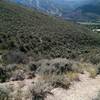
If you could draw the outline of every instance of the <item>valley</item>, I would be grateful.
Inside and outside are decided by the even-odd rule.
[[[77,22],[80,24],[87,27],[93,31],[96,32],[100,33],[100,21],[96,21],[98,22]]]

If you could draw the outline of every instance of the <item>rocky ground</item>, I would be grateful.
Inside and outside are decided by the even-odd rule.
[[[86,73],[82,75],[80,73],[80,82],[74,82],[71,87],[67,91],[60,88],[59,88],[52,90],[52,93],[54,93],[54,97],[48,96],[46,100],[93,100],[97,95],[100,90],[100,76],[98,76],[94,79],[89,78],[89,77],[88,73]]]

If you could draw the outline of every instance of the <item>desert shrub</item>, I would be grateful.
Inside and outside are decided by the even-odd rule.
[[[98,72],[96,73],[99,74],[100,74],[100,65],[99,63],[96,67]]]
[[[92,78],[95,78],[97,76],[98,70],[97,68],[89,67],[88,66],[87,70],[90,74],[91,79]]]
[[[46,76],[41,76],[44,78],[42,79],[46,81],[45,82],[50,84],[53,88],[62,87],[60,88],[68,89],[70,85],[70,80],[64,75],[50,75]]]
[[[25,69],[21,67],[24,67],[17,64],[8,64],[10,65],[5,65],[0,67],[0,81],[3,82],[11,80],[13,81],[18,80],[23,80],[24,78],[24,71],[23,70]]]
[[[66,77],[71,81],[79,81],[80,80],[79,77],[78,73],[74,72],[68,72],[67,74],[66,72]]]
[[[99,92],[97,97],[94,99],[92,100],[100,100],[100,92]]]
[[[11,81],[24,80],[26,78],[30,79],[34,77],[35,77],[35,72],[37,68],[38,67],[34,65],[36,64],[30,63],[32,64],[12,64],[4,65],[0,67],[0,82],[3,82],[11,80]]]
[[[46,82],[42,80],[43,81],[40,81],[34,84],[32,90],[31,89],[32,96],[32,100],[44,100],[44,99],[47,95],[48,94],[53,94],[51,93],[50,92],[51,88],[52,88],[49,83],[46,83]]]
[[[5,82],[7,79],[7,75],[6,70],[2,67],[4,66],[0,66],[0,82]]]
[[[37,64],[33,63],[29,63],[28,66],[28,67],[30,71],[34,71],[35,72],[36,71],[38,67]]]
[[[68,89],[70,85],[70,82],[68,78],[67,78],[63,75],[55,75],[51,76],[51,78],[49,80],[49,81],[52,85],[52,86],[56,88],[59,87],[66,89]]]
[[[22,100],[22,98],[23,98],[21,89],[18,89],[16,92],[16,93],[13,98],[15,99],[13,100]]]
[[[39,80],[39,81],[33,84],[33,88],[31,92],[32,92],[32,95],[33,99],[31,100],[44,100],[44,99],[47,95],[48,94],[54,95],[50,92],[53,88],[58,88],[59,87],[64,89],[68,89],[70,85],[70,81],[65,77],[67,76],[61,75],[49,75],[47,76],[42,76]]]
[[[72,64],[69,62],[68,61],[64,62],[59,61],[55,61],[55,58],[53,62],[53,60],[47,60],[46,62],[42,62],[42,65],[41,63],[38,69],[37,68],[37,73],[40,74],[48,75],[49,74],[62,74],[68,71],[72,71],[73,69],[72,68]]]
[[[9,91],[6,86],[0,85],[0,100],[10,100],[9,97]]]
[[[16,63],[16,64],[19,63],[23,63],[23,62],[25,58],[25,54],[23,52],[16,50],[13,51],[12,49],[11,51],[7,52],[4,54],[3,54],[2,58],[5,63],[9,64]]]
[[[17,71],[13,72],[11,77],[10,80],[15,81],[21,80],[19,81],[21,81],[25,79],[24,71],[22,70],[15,70]]]
[[[82,68],[82,64],[78,62],[73,62],[72,66],[70,67],[72,68],[71,72],[74,73],[72,72],[77,73],[84,73],[84,68]]]
[[[100,55],[99,54],[97,55],[92,55],[90,58],[90,62],[94,64],[96,64],[100,63]]]
[[[17,66],[19,65],[15,64],[8,64],[10,65],[5,65],[5,69],[7,72],[11,72],[17,70]]]
[[[42,75],[46,75],[51,74],[49,75],[54,74],[58,74],[56,75],[60,74],[61,74],[61,75],[65,73],[65,74],[69,72],[82,73],[84,72],[84,68],[83,68],[79,65],[82,65],[78,63],[80,62],[76,62],[61,58],[56,58],[58,59],[46,60],[42,60],[40,64],[40,62],[38,63],[38,67],[36,72],[41,75],[44,74]]]

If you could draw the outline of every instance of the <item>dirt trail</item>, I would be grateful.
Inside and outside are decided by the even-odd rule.
[[[68,90],[65,90],[61,88],[58,88],[54,89],[51,91],[54,95],[55,96],[48,95],[46,99],[45,97],[45,100],[93,100],[97,95],[100,90],[100,75],[99,75],[94,79],[90,78],[88,73],[84,73],[86,74],[80,74],[80,80],[81,81],[77,82],[72,83],[72,84]],[[27,80],[27,79],[23,81],[8,82],[8,83],[1,84],[4,85],[10,85],[14,86],[15,90],[19,88],[22,88],[24,92],[27,91],[29,90],[26,90],[32,87],[32,84],[33,80],[29,79],[31,80]],[[27,93],[27,92],[24,94],[28,96],[30,95],[28,94]],[[22,99],[25,100],[32,100],[30,99]],[[36,78],[35,80],[36,82],[38,78]]]
[[[52,93],[54,93],[54,96],[49,96],[45,99],[48,100],[93,100],[97,95],[100,90],[100,76],[98,76],[94,79],[89,78],[89,77],[88,73],[84,73],[86,74],[80,75],[80,80],[82,81],[78,82],[74,82],[72,86],[71,86],[69,90],[66,90],[59,88],[52,90]]]

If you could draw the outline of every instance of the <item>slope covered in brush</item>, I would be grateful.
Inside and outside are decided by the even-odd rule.
[[[86,50],[84,49],[98,46],[100,41],[98,34],[94,33],[96,34],[93,33],[89,30],[83,27],[72,22],[70,22],[58,19],[36,11],[14,4],[9,3],[2,1],[0,1],[0,50],[1,52],[13,50],[18,50],[27,54],[32,54],[34,58],[40,58],[49,57],[47,58],[54,57],[67,57],[72,56],[73,51],[76,54],[77,51],[80,55],[80,51]]]

